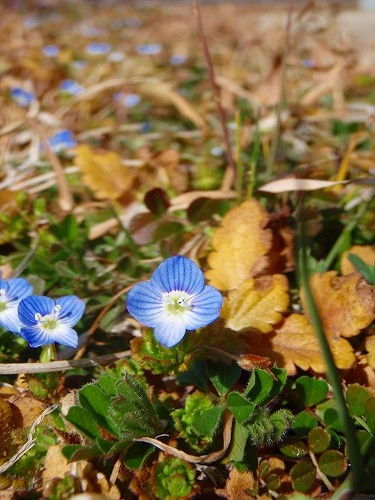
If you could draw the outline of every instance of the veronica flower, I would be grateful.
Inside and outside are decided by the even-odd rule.
[[[132,93],[127,94],[123,92],[116,92],[113,97],[115,101],[116,102],[122,105],[127,108],[130,108],[135,106],[138,105],[141,100],[140,96],[138,94]]]
[[[175,65],[180,65],[184,63],[186,61],[187,57],[186,55],[182,54],[174,54],[176,55],[172,55],[169,60],[170,64]]]
[[[150,281],[139,283],[130,290],[127,297],[127,308],[131,315],[146,326],[153,327],[156,339],[165,347],[171,347],[177,344],[184,337],[186,330],[194,330],[202,327],[212,322],[218,317],[223,300],[219,291],[209,285],[205,285],[203,273],[193,261],[183,256],[176,256],[167,259],[155,270],[151,277]]]
[[[59,87],[62,91],[72,95],[76,95],[84,91],[84,87],[78,83],[74,80],[70,79],[66,79],[61,82]]]
[[[157,43],[152,43],[150,44],[143,44],[137,45],[136,50],[139,54],[144,55],[156,55],[160,53],[162,49],[162,45]]]
[[[19,320],[17,308],[21,300],[32,294],[33,287],[25,279],[19,278],[13,278],[6,280],[0,277],[0,326],[14,333],[19,333],[21,326],[21,321]]]
[[[101,42],[94,42],[89,44],[88,44],[85,49],[86,53],[92,55],[99,55],[108,54],[110,51],[112,47],[110,44]]]
[[[42,48],[42,50],[43,54],[47,57],[48,57],[52,58],[57,57],[60,52],[60,48],[58,46],[54,45],[47,45]]]
[[[31,296],[27,297],[20,302],[18,308],[18,313],[22,326],[19,333],[29,344],[33,348],[54,343],[56,342],[66,346],[76,348],[78,343],[78,336],[76,332],[72,327],[81,319],[85,307],[83,302],[77,297],[73,295],[71,296],[65,296],[54,300],[48,297],[40,296]]]
[[[67,149],[73,148],[77,145],[77,141],[75,140],[71,131],[66,129],[67,130],[62,130],[56,133],[48,139],[48,143],[51,148],[55,153],[59,153]]]
[[[35,95],[31,92],[22,89],[22,88],[15,87],[11,89],[11,96],[13,99],[18,105],[22,107],[26,107],[30,105],[35,99]]]

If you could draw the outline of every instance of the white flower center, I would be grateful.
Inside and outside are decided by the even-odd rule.
[[[54,307],[54,311],[50,314],[43,316],[39,313],[35,313],[35,319],[38,323],[38,325],[43,331],[47,330],[51,331],[55,329],[58,325],[59,321],[58,318],[61,308],[60,304],[59,306],[57,303]]]
[[[8,308],[7,301],[6,290],[4,289],[0,289],[0,313]]]
[[[163,301],[163,305],[165,310],[168,314],[179,315],[183,314],[187,311],[192,309],[193,307],[191,303],[193,299],[193,296],[183,291],[173,291],[167,292],[162,294]]]

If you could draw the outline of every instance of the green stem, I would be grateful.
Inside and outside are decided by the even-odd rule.
[[[359,443],[356,437],[354,424],[349,414],[341,383],[340,376],[335,363],[317,308],[311,288],[310,289],[307,259],[308,258],[307,251],[304,218],[303,202],[302,200],[300,216],[298,223],[299,251],[298,268],[302,286],[306,300],[307,310],[318,340],[325,364],[328,381],[332,387],[339,417],[346,439],[349,459],[351,466],[351,483],[354,489],[359,487],[364,475],[364,466]]]

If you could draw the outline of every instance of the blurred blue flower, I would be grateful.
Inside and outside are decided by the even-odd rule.
[[[47,45],[42,48],[42,50],[43,54],[47,57],[53,58],[58,56],[57,55],[60,53],[60,49],[58,46],[54,45]]]
[[[19,278],[13,278],[6,280],[0,277],[0,326],[14,333],[19,333],[21,326],[21,322],[19,319],[17,309],[21,300],[32,294],[33,287],[25,279]]]
[[[155,270],[151,277],[150,281],[138,283],[129,292],[127,296],[127,308],[131,315],[146,326],[153,327],[156,339],[164,346],[169,348],[177,344],[184,337],[186,330],[194,330],[202,327],[212,322],[218,317],[223,300],[219,291],[209,285],[205,285],[203,273],[193,261],[183,256],[176,256],[167,259]]]
[[[177,54],[172,56],[171,56],[169,60],[170,64],[175,65],[180,65],[184,63],[186,61],[187,57],[186,55],[182,54]]]
[[[136,50],[139,54],[146,55],[155,55],[159,54],[162,50],[162,45],[157,43],[153,43],[151,44],[141,44],[136,46]]]
[[[84,87],[82,86],[74,80],[70,79],[67,79],[62,81],[59,87],[62,91],[72,95],[76,95],[84,91]]]
[[[32,93],[17,87],[15,87],[11,89],[11,96],[16,103],[20,106],[22,107],[26,107],[30,105],[35,99],[35,95]]]
[[[88,44],[85,49],[86,53],[92,55],[101,55],[108,54],[110,51],[112,47],[110,44],[101,42],[94,42],[89,44]]]
[[[127,94],[123,92],[116,92],[113,97],[115,101],[119,104],[123,105],[125,107],[130,108],[136,106],[141,100],[140,96],[138,94],[132,93]]]
[[[76,332],[72,327],[80,320],[83,314],[85,306],[82,300],[73,295],[71,296],[65,296],[54,300],[48,297],[40,296],[31,296],[27,297],[20,302],[18,308],[18,313],[22,326],[19,333],[29,344],[33,348],[54,343],[56,342],[66,346],[76,348],[78,344],[78,336]]]
[[[124,60],[125,58],[125,56],[123,52],[119,51],[113,51],[109,53],[107,59],[111,62],[120,62]]]
[[[48,139],[48,143],[52,150],[56,153],[62,152],[63,151],[74,147],[77,145],[77,141],[75,140],[71,131],[67,129],[58,132]]]

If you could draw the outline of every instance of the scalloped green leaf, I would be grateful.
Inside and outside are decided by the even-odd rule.
[[[304,410],[296,415],[294,420],[292,424],[292,428],[296,434],[302,436],[307,435],[307,433],[318,425],[318,420],[315,416]]]
[[[227,404],[229,409],[232,413],[237,421],[241,424],[247,421],[252,415],[256,406],[253,402],[251,402],[238,392],[234,391],[229,394],[227,398]]]
[[[348,388],[346,392],[346,399],[349,409],[351,415],[360,417],[364,416],[366,404],[368,400],[371,396],[370,392],[364,387],[358,384],[351,384]]]
[[[316,427],[309,432],[307,440],[310,451],[314,453],[321,453],[328,449],[331,441],[331,438],[328,432],[324,428],[320,427]]]
[[[308,448],[306,444],[300,439],[296,437],[288,437],[279,447],[280,451],[285,455],[292,458],[299,458],[304,456],[308,454]]]
[[[309,377],[304,375],[300,377],[296,380],[296,388],[301,398],[303,405],[309,407],[313,406],[325,399],[329,391],[329,387],[326,381]]]
[[[304,458],[297,463],[297,464],[293,466],[290,472],[290,476],[292,480],[292,484],[296,491],[303,493],[307,493],[313,486],[315,481],[317,471],[315,466],[308,458]]]
[[[222,405],[218,405],[209,409],[194,419],[192,423],[192,427],[196,432],[206,436],[213,437],[217,430],[220,424],[222,415],[224,411],[225,407]]]
[[[232,387],[238,380],[241,374],[241,369],[237,363],[234,363],[230,365],[226,365],[217,363],[210,363],[207,368],[209,377],[212,383],[217,391],[219,395],[225,395]]]
[[[347,461],[344,455],[340,452],[336,450],[327,450],[319,457],[318,464],[321,471],[325,474],[330,477],[338,477],[342,475],[346,471],[347,467]]]
[[[272,375],[266,371],[258,368],[255,368],[253,371],[248,384],[244,392],[244,396],[251,401],[257,404],[262,404],[269,400],[269,398],[274,382]]]

